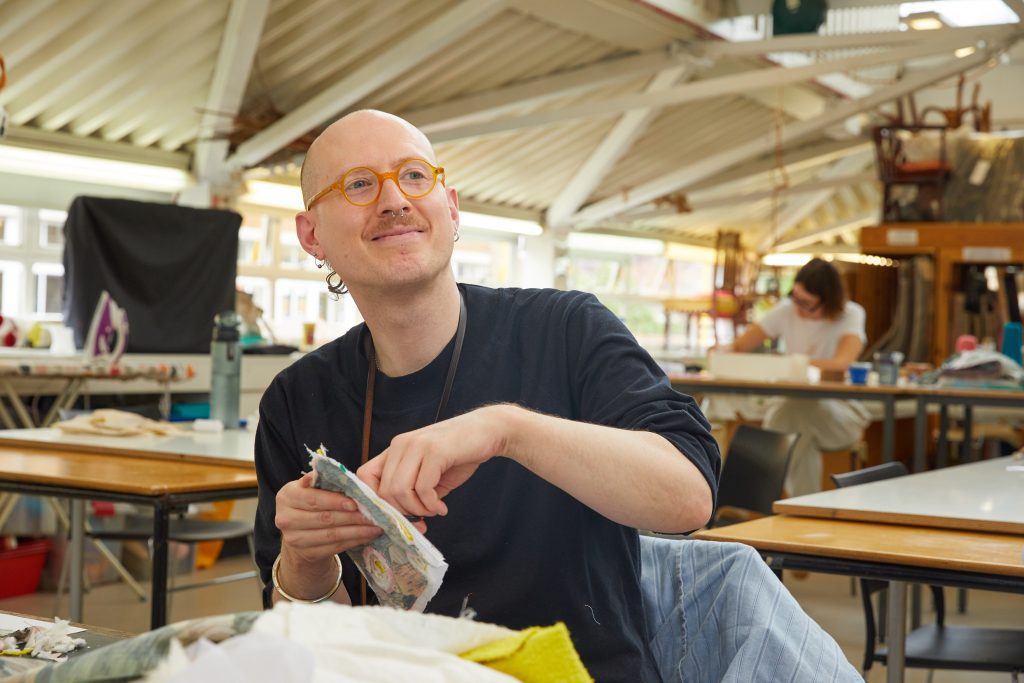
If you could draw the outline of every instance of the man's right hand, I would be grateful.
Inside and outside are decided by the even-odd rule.
[[[282,554],[294,562],[316,564],[334,555],[365,544],[382,534],[382,530],[368,521],[358,510],[355,501],[339,493],[312,488],[313,473],[309,472],[282,487],[276,497],[276,512],[275,523],[282,535]]]

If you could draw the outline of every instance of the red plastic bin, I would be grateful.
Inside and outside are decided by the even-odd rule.
[[[0,576],[4,577],[0,584],[0,598],[7,598],[35,592],[39,584],[50,544],[48,539],[22,541],[15,550],[0,551]]]

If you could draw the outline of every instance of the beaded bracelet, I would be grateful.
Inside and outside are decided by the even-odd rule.
[[[337,579],[334,585],[326,594],[314,599],[302,599],[294,597],[285,592],[280,583],[278,575],[281,558],[279,553],[272,567],[272,582],[276,591],[284,598],[290,602],[308,604],[318,603],[326,600],[332,597],[338,590],[342,583],[342,564],[339,555],[333,555],[338,567],[338,574]]]

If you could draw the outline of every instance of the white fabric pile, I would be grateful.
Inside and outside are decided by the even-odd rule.
[[[86,645],[85,641],[81,638],[73,638],[69,633],[71,626],[67,620],[55,618],[53,625],[48,627],[38,626],[31,626],[0,637],[0,651],[7,652],[17,652],[26,651],[33,657],[57,662],[64,661],[67,653]]]
[[[240,683],[245,682],[336,683],[414,681],[426,683],[508,683],[516,679],[460,657],[456,654],[512,635],[516,632],[499,626],[467,620],[380,607],[356,608],[330,603],[309,605],[281,602],[254,623],[251,631],[216,645],[202,639],[185,649],[175,640],[166,660],[143,680],[149,683]]]
[[[172,423],[154,420],[129,412],[113,409],[98,409],[89,414],[77,416],[71,419],[54,424],[55,427],[67,433],[78,434],[90,434],[104,436],[134,436],[144,434],[169,435],[182,434],[183,430]]]

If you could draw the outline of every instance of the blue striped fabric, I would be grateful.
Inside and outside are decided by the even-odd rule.
[[[646,616],[653,654],[665,682],[791,682],[864,681],[831,636],[819,627],[806,613],[753,549],[741,544],[672,539],[641,536],[642,583]]]

